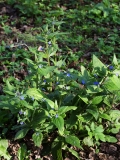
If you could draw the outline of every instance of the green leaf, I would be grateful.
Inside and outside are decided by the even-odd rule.
[[[69,135],[65,137],[65,141],[73,146],[75,146],[79,148],[81,148],[79,139],[75,136]]]
[[[103,96],[97,96],[92,99],[92,104],[98,104],[103,100]]]
[[[87,90],[86,90],[88,94],[91,93],[98,93],[103,91],[104,90],[100,88],[100,87],[92,85],[88,85],[90,86],[87,86]]]
[[[113,77],[109,78],[104,84],[104,85],[108,90],[112,92],[115,91],[119,91],[120,89],[120,80],[117,76],[113,75]]]
[[[1,139],[0,142],[0,156],[3,156],[5,159],[10,160],[11,157],[7,151],[8,145],[8,140],[4,139]]]
[[[85,110],[94,116],[93,117],[97,120],[98,119],[99,113],[97,110],[87,109]]]
[[[105,97],[103,102],[108,106],[111,107],[110,100],[111,99],[107,96]]]
[[[84,66],[81,66],[81,73],[83,77],[82,78],[87,81],[89,81],[90,77],[89,72],[87,70]]]
[[[22,129],[16,133],[15,138],[15,140],[24,138],[29,130],[28,128],[23,128],[25,129]]]
[[[92,115],[97,121],[99,114],[99,112],[97,106],[91,106],[87,109],[86,110],[87,112],[91,114],[92,114]]]
[[[58,149],[57,152],[57,160],[63,160],[62,153],[62,149]]]
[[[100,115],[101,119],[102,118],[110,121],[111,119],[111,118],[108,114],[104,113],[103,113],[101,114]]]
[[[0,139],[0,148],[2,146],[7,149],[8,147],[8,140],[4,139]]]
[[[32,97],[37,100],[39,100],[46,97],[44,94],[45,93],[43,93],[39,90],[35,88],[31,88],[27,90],[26,93],[26,94],[32,98]]]
[[[107,68],[94,54],[93,57],[93,66],[95,70],[97,70],[98,73],[101,73],[106,74]]]
[[[95,133],[102,133],[104,130],[102,125],[99,125],[99,126],[95,128]]]
[[[112,128],[110,131],[111,133],[116,134],[119,132],[120,128],[119,127],[117,128]]]
[[[48,106],[50,106],[50,108],[54,109],[55,105],[54,102],[49,99],[46,98],[45,101],[46,101]]]
[[[73,155],[79,160],[81,159],[78,157],[80,157],[78,153],[74,150],[70,148],[68,148],[69,152]]]
[[[56,69],[56,67],[54,66],[50,66],[45,68],[40,68],[38,69],[38,73],[44,76],[47,76],[45,75],[52,73],[50,72],[54,72],[52,71]]]
[[[64,129],[64,119],[60,116],[59,116],[56,118],[57,117],[53,118],[53,122],[60,132],[61,133],[63,133]]]
[[[62,160],[62,154],[61,156],[62,152],[61,154],[62,150],[61,151],[62,147],[62,142],[59,138],[59,136],[55,139],[54,140],[52,143],[51,148],[53,158],[55,159],[59,158],[57,159],[61,158]]]
[[[43,134],[40,132],[36,133],[35,132],[32,136],[32,138],[35,144],[35,146],[40,147],[43,139]]]
[[[118,110],[110,110],[110,112],[109,113],[111,118],[116,119],[119,117],[120,119],[120,111]]]
[[[33,106],[29,105],[26,101],[22,100],[20,101],[21,105],[22,105],[27,108],[33,110],[34,110]]]
[[[26,158],[27,154],[27,148],[25,144],[23,144],[25,143],[21,144],[19,149],[18,150],[17,155],[19,160],[22,160]]]
[[[9,154],[6,150],[8,149],[4,148],[6,147],[0,146],[0,156],[3,156],[5,159],[10,160],[11,156]]]
[[[59,108],[58,111],[59,115],[67,112],[71,110],[76,110],[78,108],[75,106],[63,106]]]
[[[113,59],[113,63],[114,65],[118,65],[118,62],[115,54],[114,53]]]
[[[10,84],[8,79],[7,78],[6,83],[7,87],[9,91],[14,91],[15,87]]]
[[[84,144],[88,146],[89,146],[89,147],[94,145],[93,140],[93,139],[89,137],[85,137],[83,140]]]
[[[115,75],[114,74],[112,78],[111,76],[111,80],[118,88],[120,91],[120,79]]]
[[[105,138],[107,142],[116,143],[117,141],[117,139],[116,138],[112,136],[106,135]]]
[[[87,105],[88,103],[89,102],[87,97],[82,95],[79,95],[80,99],[81,98]]]
[[[106,141],[105,136],[103,133],[96,133],[95,136],[95,138],[97,141],[100,140],[104,142]]]

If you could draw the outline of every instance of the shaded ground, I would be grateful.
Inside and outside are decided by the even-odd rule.
[[[3,24],[0,24],[0,42],[4,41],[9,44],[15,44],[20,42],[20,39],[18,35],[25,32],[25,31],[29,31],[34,25],[33,26],[33,21],[32,17],[29,21],[30,22],[28,25],[24,25],[19,21],[20,17],[18,15],[18,11],[5,4],[0,4],[0,14],[1,20],[4,19],[2,20],[6,19],[3,26]],[[81,160],[120,160],[120,134],[119,132],[116,136],[116,137],[118,140],[118,142],[114,144],[110,143],[102,143],[100,144],[99,153],[97,154],[95,153],[95,149],[93,148],[85,148],[84,151],[82,151],[78,150]],[[35,147],[31,139],[31,134],[27,134],[27,135],[22,143],[24,142],[26,145],[27,146],[27,150],[31,150],[31,153],[28,158],[29,160],[33,160],[38,158],[42,158],[44,160],[53,160],[52,156],[50,155],[44,155],[45,153],[47,143],[43,146],[39,147]],[[13,141],[14,133],[10,133],[8,137],[7,137],[9,140],[9,146],[8,150],[10,154],[13,158],[11,159],[16,160],[17,160],[17,152],[20,146],[21,142],[22,141]],[[69,157],[64,159],[66,160],[74,160],[76,159],[72,156],[68,154],[67,157]],[[24,76],[25,72],[21,73],[21,76]],[[5,69],[4,67],[6,66],[2,66],[3,68],[2,67],[3,71]],[[12,24],[13,21],[15,21],[15,24]],[[9,28],[10,25],[13,28]],[[26,45],[25,48],[26,50]],[[85,55],[88,56],[90,55]]]

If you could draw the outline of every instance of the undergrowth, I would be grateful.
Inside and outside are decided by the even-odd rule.
[[[35,19],[36,27],[30,31],[19,36],[23,41],[16,44],[8,44],[3,40],[0,47],[1,61],[1,69],[0,73],[1,77],[1,83],[2,89],[0,97],[0,128],[1,132],[0,137],[0,155],[9,160],[11,157],[7,151],[8,145],[7,135],[12,131],[14,132],[14,140],[24,139],[30,132],[35,146],[39,147],[47,142],[50,147],[47,154],[51,154],[55,160],[61,160],[65,158],[67,154],[62,154],[69,152],[78,159],[81,159],[77,150],[84,150],[84,146],[94,147],[97,154],[101,142],[109,142],[116,143],[117,141],[114,135],[120,131],[120,112],[117,107],[120,105],[120,80],[119,39],[119,32],[118,28],[119,22],[119,2],[104,0],[103,2],[95,4],[92,1],[89,5],[86,1],[81,7],[78,2],[61,5],[60,1],[51,1],[46,7],[47,1],[40,2],[38,1],[22,1],[18,2],[14,0],[7,1],[16,8],[20,10],[21,15],[28,17],[32,15]],[[28,156],[27,148],[24,142],[18,150],[18,158],[21,160]],[[39,34],[32,35],[33,30],[38,30],[39,27]],[[31,43],[29,36],[30,34],[36,41]],[[44,22],[38,27],[38,19]],[[51,5],[56,3],[55,8]],[[80,59],[84,57],[83,63]],[[5,32],[8,36],[11,33]],[[87,61],[85,57],[90,57]],[[105,57],[108,61],[103,61]],[[52,139],[48,140],[51,135]],[[48,11],[44,13],[44,15],[42,11]],[[38,18],[42,15],[41,19]],[[33,42],[35,40],[31,38]]]

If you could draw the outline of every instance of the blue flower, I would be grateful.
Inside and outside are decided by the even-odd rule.
[[[21,125],[23,125],[25,123],[21,121],[20,124]]]
[[[115,68],[113,66],[109,66],[109,69],[112,70]]]
[[[33,102],[34,101],[34,97],[32,97]]]
[[[58,118],[58,114],[56,114],[55,117]]]
[[[39,133],[39,132],[37,132],[36,134],[38,137]]]
[[[47,82],[45,78],[44,82],[46,83]]]
[[[22,100],[24,100],[24,96],[22,94],[19,98]]]
[[[93,76],[97,78],[99,76],[97,74],[93,74],[95,75]]]
[[[48,45],[51,45],[52,44],[50,40],[48,43]]]
[[[70,77],[71,76],[69,72],[68,74],[67,72],[66,77]]]
[[[19,111],[20,116],[21,115],[25,113],[21,110],[22,111]]]
[[[56,82],[56,85],[60,84],[58,83],[60,82]]]
[[[45,98],[42,98],[41,101],[44,102],[46,101]]]
[[[83,85],[87,84],[86,83],[85,80],[82,80],[81,83]]]
[[[31,73],[33,72],[30,70],[28,70],[29,75]]]
[[[41,46],[39,46],[38,51],[42,51],[41,52],[45,49]]]
[[[97,81],[93,83],[94,85],[98,86],[99,85],[99,81],[98,83]]]
[[[44,66],[41,64],[37,67],[42,68]]]
[[[42,91],[46,91],[43,87],[42,90]]]

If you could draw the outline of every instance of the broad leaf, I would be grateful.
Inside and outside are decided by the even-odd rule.
[[[116,143],[117,141],[117,139],[116,138],[112,136],[106,135],[105,138],[107,142]]]
[[[97,96],[92,99],[92,104],[98,104],[102,101],[103,97],[104,96]]]
[[[114,65],[118,65],[118,62],[115,54],[114,53],[113,59],[113,63]]]
[[[104,83],[104,85],[108,90],[112,92],[115,91],[119,91],[120,89],[120,79],[118,79],[118,77],[114,75],[112,76],[114,77],[112,77]]]
[[[81,98],[87,105],[88,103],[89,102],[87,97],[82,95],[79,95],[80,99]]]
[[[112,132],[110,133],[117,134],[119,132],[120,128],[120,127],[116,128],[112,128],[110,131]]]
[[[92,106],[89,110],[89,108],[85,110],[89,113],[93,115],[92,116],[97,120],[99,115],[99,113],[96,107],[93,106],[93,109]]]
[[[73,146],[75,146],[79,148],[81,148],[79,139],[75,136],[69,135],[65,137],[65,141]]]
[[[21,144],[19,149],[17,153],[18,159],[21,160],[25,159],[27,154],[27,148],[25,144]]]
[[[89,146],[89,147],[94,145],[93,140],[93,139],[89,137],[85,137],[83,140],[84,144],[88,146]]]
[[[53,118],[53,122],[58,129],[61,133],[64,131],[64,119],[60,116]]]
[[[100,140],[104,142],[106,141],[105,136],[103,133],[96,133],[95,136],[95,138],[97,141]]]
[[[38,73],[44,76],[46,76],[46,75],[51,73],[55,68],[56,70],[56,67],[54,66],[48,66],[50,67],[43,68],[39,68]]]
[[[101,119],[102,118],[110,121],[111,119],[111,118],[108,114],[104,113],[103,113],[101,114],[100,115]]]
[[[93,56],[93,66],[95,70],[97,70],[98,73],[106,74],[107,68],[94,54]]]
[[[25,129],[22,129],[16,133],[15,138],[15,140],[24,138],[29,130],[28,128],[23,128]]]
[[[46,98],[45,101],[47,102],[47,106],[51,108],[48,109],[52,108],[53,110],[55,106],[54,102],[49,99]]]
[[[61,114],[65,113],[71,110],[76,110],[78,108],[74,106],[63,106],[58,109],[58,113]]]
[[[0,156],[3,156],[5,159],[10,160],[11,157],[7,151],[8,145],[8,140],[4,139],[1,139],[0,142]]]
[[[43,134],[40,132],[36,133],[35,132],[32,136],[32,138],[35,144],[35,146],[40,147],[43,139]]]
[[[43,94],[40,90],[39,90],[35,88],[31,88],[27,90],[26,93],[26,94],[32,98],[36,99],[37,100],[41,100],[39,99],[45,98],[44,92]]]
[[[34,109],[33,106],[32,106],[25,101],[23,100],[20,101],[21,105],[22,105],[27,108],[33,110]]]
[[[74,150],[70,148],[68,148],[69,152],[77,158],[77,160],[80,160],[80,155],[78,154],[79,153]]]
[[[0,147],[0,158],[2,155],[5,159],[10,160],[11,158],[11,157],[7,151],[7,149],[5,147],[1,146]]]

